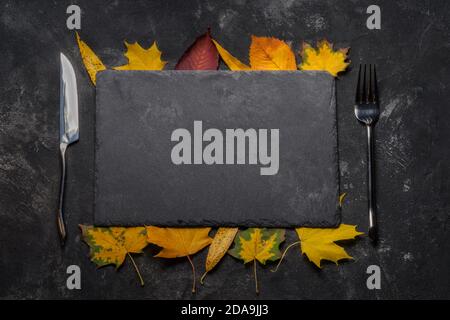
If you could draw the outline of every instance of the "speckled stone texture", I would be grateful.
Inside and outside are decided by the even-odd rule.
[[[251,267],[228,256],[212,271],[194,296],[191,292],[191,271],[186,259],[173,260],[152,258],[156,251],[150,246],[134,258],[147,284],[141,289],[132,264],[128,260],[117,272],[113,266],[99,269],[89,260],[87,246],[82,242],[78,223],[93,224],[93,202],[95,91],[81,62],[74,34],[65,28],[66,8],[75,1],[47,1],[1,0],[0,5],[0,201],[0,298],[29,298],[218,299],[361,299],[450,298],[449,276],[450,254],[450,165],[450,110],[448,101],[450,77],[450,2],[446,0],[380,0],[375,2],[381,7],[382,29],[371,31],[366,28],[366,9],[373,1],[306,0],[216,1],[76,1],[82,8],[82,29],[79,33],[109,67],[125,64],[123,41],[138,41],[146,48],[156,39],[170,70],[191,43],[210,26],[213,37],[235,56],[247,63],[250,35],[274,36],[288,41],[297,53],[303,40],[312,43],[326,37],[338,47],[350,47],[351,68],[336,81],[340,190],[347,193],[342,210],[342,221],[365,231],[368,225],[366,190],[366,132],[354,118],[353,105],[358,63],[377,63],[382,114],[376,129],[377,188],[380,231],[380,242],[375,248],[366,237],[344,246],[355,259],[337,266],[325,262],[321,271],[310,264],[297,248],[291,249],[277,273],[269,272],[270,264],[258,271],[261,294],[256,298]],[[58,152],[59,86],[59,51],[64,52],[74,64],[78,81],[80,105],[80,141],[69,148],[66,208],[68,239],[65,249],[60,248],[56,225],[56,215],[60,174]],[[66,268],[72,264],[78,264],[82,271],[81,290],[66,290]],[[373,263],[381,267],[381,290],[368,290],[366,268]],[[206,250],[192,258],[199,272],[203,271]],[[293,230],[288,230],[286,242],[282,248],[298,239]]]
[[[279,227],[309,226],[314,227],[336,227],[340,222],[340,211],[338,206],[339,184],[336,125],[335,82],[332,76],[324,72],[295,72],[167,71],[105,71],[97,76],[95,175],[95,224],[100,225],[122,225]],[[204,164],[203,151],[211,142],[200,143],[209,128],[219,129],[221,136],[220,164]],[[189,164],[174,164],[171,159],[172,149],[181,142],[170,140],[176,129],[188,130],[190,135],[188,157]],[[226,129],[255,130],[256,140],[246,139],[244,150],[244,164],[236,164],[236,140],[227,138]],[[271,164],[260,164],[261,140],[259,129],[267,130],[266,147],[272,157]],[[248,164],[251,150],[250,142],[257,148],[255,164]],[[228,163],[230,141],[234,147],[233,164]],[[203,123],[199,133],[194,131],[194,122]],[[264,168],[272,167],[270,175],[261,175]],[[200,146],[200,162],[195,153],[196,145]],[[278,130],[274,140],[272,129]]]

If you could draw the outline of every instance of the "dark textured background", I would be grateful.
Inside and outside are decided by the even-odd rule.
[[[251,34],[278,37],[290,42],[297,51],[302,40],[313,42],[326,36],[339,47],[351,46],[352,67],[337,83],[339,148],[341,173],[341,190],[349,193],[343,209],[343,221],[366,228],[365,132],[354,119],[352,103],[356,76],[355,67],[360,61],[378,63],[383,113],[377,128],[378,202],[381,241],[376,248],[365,238],[345,246],[356,260],[336,265],[326,263],[320,272],[294,249],[276,274],[260,268],[261,298],[280,299],[324,298],[352,299],[365,298],[450,298],[449,174],[450,110],[448,101],[450,74],[449,25],[450,3],[446,1],[376,1],[382,7],[382,31],[370,31],[365,27],[366,9],[373,1],[242,1],[76,1],[83,9],[81,34],[109,67],[125,63],[122,40],[139,41],[146,47],[156,39],[171,69],[193,40],[211,25],[213,37],[238,57],[246,61]],[[150,248],[136,260],[148,285],[141,289],[129,260],[116,272],[112,266],[97,270],[88,257],[88,248],[81,240],[77,223],[92,223],[93,129],[95,92],[81,63],[74,36],[65,26],[67,1],[1,1],[0,6],[0,208],[0,298],[140,298],[155,299],[186,298],[254,298],[252,270],[230,257],[225,258],[193,297],[190,291],[191,279],[190,267],[186,259],[172,260],[153,259]],[[81,114],[80,142],[69,149],[67,216],[69,237],[66,247],[61,251],[55,224],[59,172],[58,149],[59,51],[64,51],[75,64],[78,79]],[[77,263],[82,268],[82,291],[70,291],[65,288],[66,266]],[[376,263],[382,268],[382,290],[366,290],[366,267]],[[201,272],[205,256],[203,251],[193,259]],[[295,241],[294,231],[287,231],[287,243]]]

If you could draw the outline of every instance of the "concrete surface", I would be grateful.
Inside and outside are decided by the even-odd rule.
[[[116,272],[112,266],[97,270],[89,260],[87,247],[80,238],[79,223],[92,223],[93,186],[88,177],[93,176],[94,160],[88,140],[93,134],[95,91],[82,65],[73,32],[66,29],[66,7],[73,2],[79,4],[83,11],[81,36],[110,67],[125,64],[123,40],[138,41],[147,48],[156,39],[170,70],[188,46],[210,26],[214,37],[233,54],[246,62],[251,35],[278,37],[287,41],[298,51],[302,41],[314,42],[323,38],[333,41],[337,47],[351,47],[352,68],[337,81],[337,104],[341,183],[341,190],[348,193],[342,211],[344,223],[357,224],[362,231],[367,227],[365,132],[353,117],[353,99],[359,62],[377,63],[382,112],[376,131],[378,205],[381,242],[374,248],[367,237],[344,246],[355,259],[340,265],[325,264],[323,270],[317,270],[294,248],[276,274],[269,272],[268,267],[259,269],[261,293],[259,299],[349,299],[450,298],[450,236],[449,155],[450,110],[448,102],[450,76],[449,27],[450,2],[446,1],[376,1],[382,11],[382,30],[366,29],[366,9],[373,1],[283,1],[268,0],[247,2],[241,0],[225,1],[105,1],[103,5],[98,1],[15,1],[1,0],[0,5],[0,98],[0,298],[79,298],[208,299],[255,298],[251,268],[227,256],[210,275],[194,297],[191,293],[191,271],[186,259],[166,260],[151,258],[154,248],[148,248],[144,255],[135,258],[147,283],[142,289],[129,260]],[[59,182],[58,136],[59,74],[58,56],[61,50],[75,63],[79,86],[81,117],[80,142],[69,149],[68,192],[73,195],[66,203],[69,238],[65,249],[60,248],[55,222]],[[82,290],[66,290],[66,267],[72,264],[80,265],[82,272]],[[373,264],[380,265],[382,273],[382,290],[366,289],[367,267]],[[201,272],[206,251],[194,257],[194,262]],[[296,240],[295,232],[288,230],[286,244]]]

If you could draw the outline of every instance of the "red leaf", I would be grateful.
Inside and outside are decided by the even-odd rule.
[[[219,57],[218,52],[210,36],[210,29],[203,35],[197,38],[195,42],[191,45],[183,55],[176,65],[175,70],[217,70],[219,65]]]

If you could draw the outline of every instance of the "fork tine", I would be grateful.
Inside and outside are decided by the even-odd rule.
[[[373,68],[373,101],[374,103],[378,103],[378,91],[377,82],[376,71],[376,67],[374,63]]]
[[[367,98],[367,92],[366,75],[366,64],[364,64],[363,80],[362,93],[362,102],[365,102]]]
[[[356,104],[361,103],[361,87],[360,89],[361,83],[360,84],[361,76],[361,63],[359,66],[358,79],[356,93],[355,102]]]
[[[369,82],[367,95],[367,102],[373,102],[373,92],[372,71],[372,64],[369,64]]]

